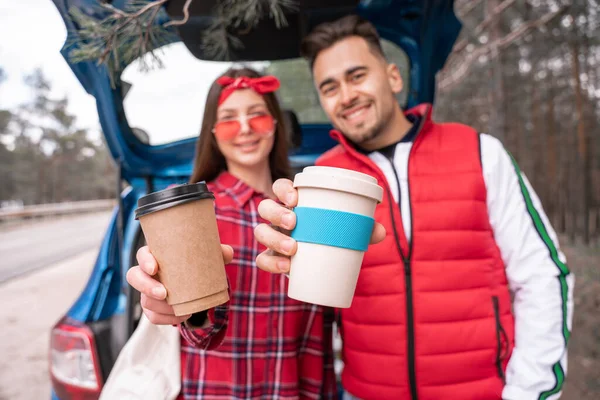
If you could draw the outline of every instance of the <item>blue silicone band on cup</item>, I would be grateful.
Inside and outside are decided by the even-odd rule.
[[[374,224],[374,219],[363,215],[340,211],[308,207],[296,207],[294,210],[297,222],[295,228],[291,233],[291,237],[297,241],[337,247],[361,251],[366,251],[370,242],[371,237]]]

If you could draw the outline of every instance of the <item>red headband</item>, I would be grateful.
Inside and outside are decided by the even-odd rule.
[[[217,79],[218,84],[224,87],[219,98],[218,105],[222,104],[234,91],[241,89],[251,89],[260,95],[273,92],[279,88],[281,82],[275,77],[270,75],[257,78],[252,78],[244,76],[235,78],[224,76]]]

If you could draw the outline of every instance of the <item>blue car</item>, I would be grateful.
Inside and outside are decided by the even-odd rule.
[[[138,199],[150,192],[162,189],[171,184],[186,182],[189,177],[206,94],[213,79],[230,66],[230,62],[215,62],[207,46],[202,46],[201,37],[212,20],[210,11],[214,1],[193,1],[190,20],[178,29],[178,35],[158,53],[165,67],[140,73],[141,59],[128,65],[113,86],[105,69],[92,62],[72,63],[68,57],[78,30],[67,12],[74,7],[87,14],[101,17],[106,10],[98,7],[99,0],[52,0],[62,15],[69,34],[62,53],[84,88],[96,100],[99,118],[107,145],[118,168],[118,205],[114,210],[88,283],[77,300],[50,332],[50,370],[53,399],[97,399],[120,351],[137,326],[141,313],[139,294],[128,285],[125,278],[127,270],[135,263],[136,251],[146,243],[134,213]],[[389,59],[399,65],[405,82],[405,89],[397,98],[404,108],[433,101],[436,75],[446,60],[461,28],[453,9],[453,0],[299,0],[298,11],[287,15],[288,25],[278,30],[271,19],[265,18],[252,30],[241,36],[242,44],[231,57],[231,62],[243,62],[278,76],[282,83],[279,95],[290,121],[290,161],[296,172],[313,163],[318,156],[336,144],[328,135],[330,126],[320,107],[307,64],[299,57],[298,50],[303,34],[319,23],[351,13],[358,13],[373,22],[382,36],[384,49]],[[183,1],[171,0],[162,5],[164,17],[180,18]],[[124,7],[124,0],[102,1],[118,8]]]

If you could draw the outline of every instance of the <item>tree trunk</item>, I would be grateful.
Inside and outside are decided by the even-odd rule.
[[[584,100],[581,85],[581,67],[579,57],[579,46],[575,41],[571,46],[571,53],[573,64],[572,72],[573,74],[575,98],[577,126],[577,151],[579,158],[580,174],[582,191],[581,196],[581,211],[580,215],[583,219],[582,231],[584,244],[589,244],[589,227],[590,205],[591,185],[590,172],[588,135],[585,129]]]
[[[541,117],[540,103],[541,94],[537,87],[539,83],[535,81],[533,74],[529,78],[531,85],[530,102],[532,127],[530,145],[528,153],[532,159],[531,170],[531,177],[532,183],[536,189],[545,209],[550,212],[548,185],[544,171],[544,150],[543,152],[544,143],[547,142],[544,123]],[[538,70],[538,64],[534,70]]]
[[[493,61],[489,63],[490,67],[488,73],[489,79],[490,119],[489,123],[490,129],[490,133],[501,141],[505,142],[505,98],[503,80],[503,63],[501,51],[497,45],[492,45],[491,50],[491,58]],[[493,10],[498,6],[498,0],[487,0],[485,4],[486,8],[486,18],[493,18],[490,22],[489,34],[491,43],[496,43],[501,36],[499,20],[501,13],[493,17]]]
[[[559,152],[557,136],[555,113],[554,91],[552,88],[552,72],[547,70],[546,88],[548,88],[547,95],[547,112],[545,120],[547,125],[546,136],[547,149],[545,171],[549,194],[549,211],[555,221],[557,231],[564,234],[564,225],[557,226],[563,221],[559,217],[561,210],[560,198],[562,191],[558,189],[564,187],[564,182],[561,182],[561,178],[557,166],[557,153]]]

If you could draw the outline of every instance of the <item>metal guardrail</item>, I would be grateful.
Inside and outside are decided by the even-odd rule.
[[[54,216],[99,211],[111,210],[116,204],[115,200],[110,199],[108,200],[97,200],[87,201],[69,202],[49,204],[33,205],[17,209],[8,209],[6,210],[0,209],[0,222],[9,220],[31,218]]]

